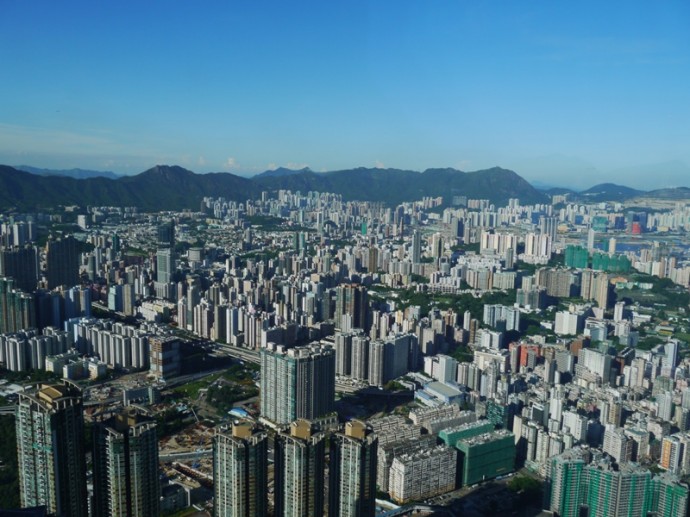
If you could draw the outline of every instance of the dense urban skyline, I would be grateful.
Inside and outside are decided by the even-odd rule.
[[[546,508],[563,517],[614,513],[631,517],[648,514],[686,517],[690,495],[690,264],[687,239],[690,215],[688,199],[655,199],[650,206],[631,201],[557,194],[530,202],[526,196],[493,202],[447,185],[448,196],[419,193],[417,201],[346,200],[341,194],[302,188],[298,191],[280,187],[236,200],[206,195],[189,209],[157,211],[130,205],[86,203],[0,213],[0,435],[0,509],[45,505],[57,515],[165,516],[177,511],[227,517],[307,515],[378,517],[415,514],[432,504],[443,515],[541,515]],[[192,192],[189,173],[162,168],[147,174],[155,182],[165,178]],[[509,174],[494,183],[512,183]]]
[[[178,164],[199,172],[220,171],[249,174],[280,166],[328,171],[365,165],[412,169],[446,166],[472,171],[497,165],[515,170],[531,182],[586,188],[604,179],[645,189],[682,185],[689,169],[688,132],[688,35],[686,30],[690,7],[685,3],[606,5],[587,3],[568,6],[501,4],[463,5],[442,2],[433,8],[410,2],[349,3],[346,7],[311,3],[302,8],[276,3],[188,6],[122,3],[108,7],[78,2],[65,6],[41,2],[5,4],[0,22],[5,77],[0,93],[8,102],[0,116],[0,162],[61,169],[75,167],[135,174],[157,163]]]

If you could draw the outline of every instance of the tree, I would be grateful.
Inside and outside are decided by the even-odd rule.
[[[16,444],[16,439],[15,418],[12,416],[0,416],[0,436],[2,436],[2,440],[0,440],[0,460],[3,466],[0,470],[0,508],[19,508],[20,504],[19,497],[18,474]]]

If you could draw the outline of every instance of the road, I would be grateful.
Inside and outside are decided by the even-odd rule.
[[[214,343],[218,350],[232,357],[256,364],[260,364],[260,355],[258,351],[250,349],[219,343]],[[343,393],[352,394],[361,390],[362,388],[350,385],[351,384],[341,383],[336,381],[336,391]]]
[[[185,452],[162,454],[164,453],[159,453],[159,461],[164,462],[194,460],[198,459],[202,457],[212,456],[214,450],[210,448],[197,451]]]

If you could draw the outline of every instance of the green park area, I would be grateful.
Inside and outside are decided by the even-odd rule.
[[[188,400],[192,404],[199,404],[214,409],[218,415],[225,415],[232,408],[235,403],[257,396],[259,391],[255,383],[255,378],[259,369],[257,365],[235,363],[229,368],[222,372],[212,374],[177,387],[173,390],[177,395]]]

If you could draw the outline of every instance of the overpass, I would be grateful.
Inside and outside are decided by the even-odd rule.
[[[456,515],[452,510],[446,507],[423,504],[411,504],[388,511],[387,511],[379,515],[382,517],[397,517],[409,515],[415,515],[423,512],[426,514],[431,514],[438,517],[455,517]]]
[[[256,364],[260,364],[260,353],[256,350],[219,343],[215,343],[218,349],[235,358]],[[353,394],[361,390],[362,388],[350,385],[345,383],[336,382],[336,391],[342,393]]]
[[[219,350],[221,350],[231,356],[235,358],[240,359],[256,364],[260,364],[260,355],[258,351],[251,349],[240,347],[230,345],[216,342],[215,344]]]
[[[0,416],[3,415],[14,415],[16,412],[16,405],[11,405],[7,406],[4,406],[0,407]]]

